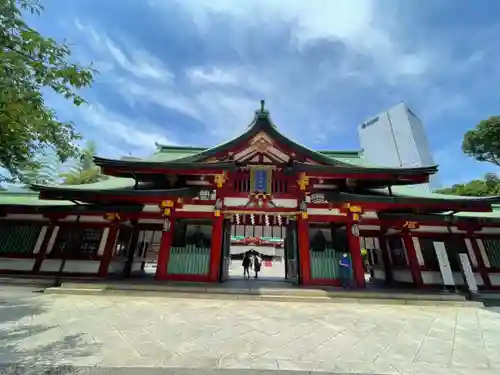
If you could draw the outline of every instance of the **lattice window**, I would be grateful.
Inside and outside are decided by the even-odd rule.
[[[288,183],[285,179],[281,178],[277,178],[273,176],[272,185],[272,192],[275,193],[287,193],[288,191]]]
[[[49,257],[54,258],[62,257],[63,253],[65,253],[65,257],[69,258],[83,256],[93,256],[97,255],[103,232],[103,228],[80,228],[66,227],[60,229],[52,251],[49,255]]]
[[[85,228],[83,231],[80,242],[79,251],[80,254],[91,255],[96,255],[98,251],[103,232],[103,229],[99,228]]]
[[[33,251],[41,229],[40,225],[33,224],[25,225],[19,225],[3,224],[0,228],[0,255],[6,255],[10,254],[17,255],[31,255]]]
[[[173,237],[172,247],[185,247],[189,245],[193,245],[199,247],[210,247],[212,230],[212,223],[206,220],[186,219],[181,219],[175,221]]]
[[[498,239],[484,239],[482,240],[487,256],[492,268],[500,268],[500,240]]]
[[[333,248],[334,246],[332,242],[331,228],[327,226],[320,225],[316,225],[312,222],[309,229],[309,246],[312,251],[323,251],[328,248]]]

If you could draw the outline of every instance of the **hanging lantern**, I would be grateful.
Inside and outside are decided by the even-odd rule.
[[[221,211],[223,206],[222,201],[220,198],[218,198],[215,203],[214,209],[215,207],[215,211],[214,213],[216,217],[219,217],[221,215]]]
[[[250,214],[250,219],[251,225],[255,225],[255,219],[254,214]]]
[[[239,225],[240,223],[240,218],[239,213],[236,213],[235,216],[235,221],[236,225]]]
[[[301,212],[302,219],[307,219],[308,217],[307,209],[307,205],[304,199],[300,204],[299,207]]]
[[[278,226],[281,226],[282,224],[282,219],[281,215],[278,214],[276,218],[276,219]]]
[[[163,223],[163,231],[166,232],[170,231],[171,227],[171,222],[169,218],[165,218],[164,222]]]
[[[268,226],[270,225],[270,222],[269,217],[266,213],[265,218],[265,225]]]

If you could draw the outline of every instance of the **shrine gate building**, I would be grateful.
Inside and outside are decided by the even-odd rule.
[[[146,259],[156,259],[156,280],[173,280],[217,283],[227,281],[232,241],[248,244],[271,243],[277,238],[284,255],[287,281],[303,285],[339,285],[339,258],[344,251],[351,256],[353,284],[358,288],[366,287],[365,262],[369,261],[371,278],[390,285],[398,284],[418,287],[450,285],[461,286],[471,277],[480,289],[500,288],[500,211],[497,197],[476,198],[426,193],[408,186],[427,183],[438,167],[398,168],[373,165],[366,161],[360,151],[314,151],[284,136],[272,122],[263,102],[251,124],[237,137],[213,148],[183,147],[157,145],[157,152],[147,159],[129,158],[118,160],[95,157],[95,162],[110,179],[86,185],[32,186],[32,192],[0,192],[0,273],[50,274],[109,277],[115,275],[130,276],[142,274]]]

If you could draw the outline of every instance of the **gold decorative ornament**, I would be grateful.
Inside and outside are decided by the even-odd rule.
[[[410,229],[417,229],[419,228],[419,224],[416,222],[411,221],[407,221],[403,224],[403,228]]]
[[[164,200],[160,202],[160,208],[164,209],[165,208],[173,208],[174,206],[174,202],[171,200]]]
[[[165,216],[170,216],[171,214],[171,209],[169,208],[164,208],[162,213],[164,217]]]
[[[120,220],[120,217],[118,213],[105,213],[104,215],[104,219],[110,221]]]
[[[251,194],[256,200],[260,199],[264,200],[271,197],[271,194],[267,193],[253,193]]]
[[[354,213],[362,213],[363,211],[362,207],[361,206],[353,205],[350,203],[345,203],[343,206],[343,208],[347,209],[349,212]]]
[[[225,171],[224,173],[220,174],[216,174],[214,177],[214,181],[217,187],[218,188],[222,188],[227,179],[227,175]]]
[[[358,206],[350,206],[349,209],[350,212],[353,213],[361,213],[363,212],[362,207]]]
[[[297,185],[299,186],[300,190],[306,190],[306,189],[309,184],[309,177],[305,174],[307,173],[302,172],[301,174],[300,172],[299,178],[297,181]]]

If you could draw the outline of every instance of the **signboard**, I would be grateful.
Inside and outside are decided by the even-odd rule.
[[[465,281],[469,290],[472,292],[477,293],[478,289],[476,281],[471,265],[468,255],[465,253],[460,253],[459,255],[462,269],[465,277]]]
[[[251,168],[251,191],[261,193],[267,193],[265,194],[271,193],[271,176],[272,170],[268,168]]]
[[[442,242],[433,242],[434,247],[438,261],[441,274],[444,285],[449,286],[455,286],[455,283],[453,275],[444,243]]]

